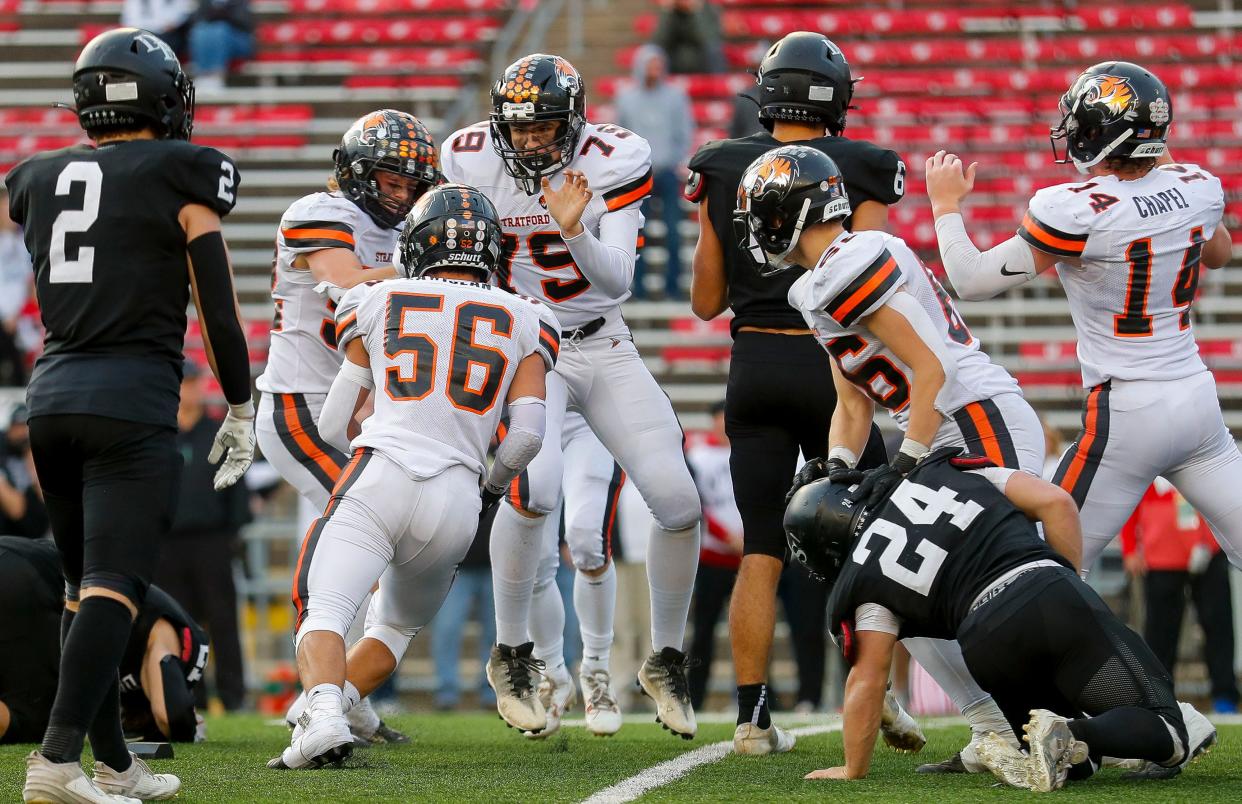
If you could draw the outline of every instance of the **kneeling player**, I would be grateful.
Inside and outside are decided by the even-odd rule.
[[[991,734],[978,748],[978,755],[998,777],[1014,786],[1046,791],[1063,786],[1073,766],[1075,777],[1091,775],[1104,756],[1147,760],[1166,767],[1180,767],[1215,742],[1215,730],[1202,714],[1175,700],[1171,678],[1138,635],[1123,625],[1075,572],[1082,536],[1073,498],[1050,483],[947,448],[927,456],[881,499],[866,501],[867,490],[825,480],[796,491],[784,520],[791,553],[832,586],[829,609],[834,634],[850,665],[843,718],[845,766],[816,771],[808,779],[853,779],[865,776],[869,768],[894,646],[899,637],[920,636],[959,640],[971,675],[994,697],[1016,734],[1025,731],[1030,755],[1017,752],[1008,741]],[[1040,539],[1032,519],[1042,521],[1046,543]]]
[[[559,324],[543,305],[486,284],[500,261],[501,230],[495,208],[480,192],[464,185],[445,185],[427,192],[412,210],[398,243],[398,268],[404,278],[358,286],[345,295],[337,311],[337,336],[346,358],[323,406],[319,432],[331,443],[354,452],[322,517],[313,524],[304,541],[294,582],[298,666],[308,702],[290,746],[268,766],[280,768],[312,767],[345,759],[353,749],[343,701],[347,667],[344,637],[369,590],[384,577],[369,606],[364,637],[349,654],[349,676],[361,696],[367,695],[394,671],[409,642],[437,612],[476,532],[481,506],[497,503],[508,485],[538,452],[544,434],[545,378],[559,351]],[[507,406],[510,426],[479,494],[488,444]],[[349,424],[374,390],[374,410],[355,435]]]

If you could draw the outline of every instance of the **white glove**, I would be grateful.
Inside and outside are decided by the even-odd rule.
[[[224,460],[214,478],[214,489],[219,491],[231,486],[239,480],[252,463],[255,444],[254,426],[255,410],[252,402],[248,401],[239,405],[230,405],[228,413],[215,437],[208,458],[209,463],[215,464],[224,456]]]

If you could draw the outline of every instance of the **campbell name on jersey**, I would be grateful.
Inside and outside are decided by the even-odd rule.
[[[848,641],[858,607],[869,602],[889,609],[901,622],[901,638],[916,636],[952,639],[977,596],[1006,572],[1038,560],[1071,566],[1043,542],[1029,519],[1009,502],[984,472],[968,467],[990,465],[986,460],[960,455],[957,448],[946,448],[932,453],[920,463],[866,521],[833,588],[828,605],[831,627],[840,644]]]
[[[46,331],[45,348],[36,365],[27,393],[32,414],[93,414],[175,428],[190,294],[186,236],[178,217],[188,204],[203,205],[223,217],[233,209],[240,176],[233,161],[218,150],[178,140],[126,140],[97,145],[77,145],[32,156],[7,175],[11,217],[23,227],[24,241],[32,257],[42,321]]]
[[[356,286],[344,296],[336,312],[337,335],[341,348],[357,337],[362,339],[369,356],[375,387],[375,412],[365,420],[351,448],[372,447],[405,468],[414,479],[428,479],[459,463],[482,473],[489,443],[499,424],[509,387],[521,360],[535,352],[553,369],[559,350],[560,323],[543,303],[489,285],[435,278],[389,280]]]
[[[295,266],[299,256],[329,248],[344,248],[353,252],[363,268],[385,267],[391,263],[399,230],[381,228],[361,208],[337,192],[318,192],[301,198],[289,207],[281,221],[277,236],[272,281],[272,293],[275,309],[267,367],[256,383],[260,390],[271,393],[327,393],[341,363],[341,357],[336,348],[335,303],[313,290],[318,283],[308,268]]]
[[[504,235],[504,262],[500,274],[501,283],[548,304],[566,328],[578,327],[601,316],[630,297],[629,289],[615,297],[593,286],[578,268],[540,194],[529,196],[506,171],[502,160],[494,151],[488,123],[480,123],[453,133],[442,153],[442,170],[447,180],[475,186],[496,205]],[[653,183],[649,145],[642,137],[616,125],[586,123],[577,145],[577,154],[566,169],[583,172],[594,195],[580,219],[589,233],[599,238],[601,219],[609,213],[638,206],[650,194]],[[564,178],[558,175],[550,180],[556,188]],[[642,217],[632,245],[638,246]]]
[[[1192,334],[1190,310],[1197,288],[1201,245],[1211,238],[1223,215],[1224,197],[1220,179],[1196,165],[1171,164],[1156,168],[1137,180],[1122,180],[1114,176],[1093,177],[1089,181],[1046,188],[1037,192],[1017,233],[1034,247],[1054,255],[1079,260],[1081,267],[1063,261],[1056,266],[1069,302],[1077,334],[1077,351],[1086,388],[1110,380],[1177,380],[1206,370]]]
[[[903,291],[912,294],[928,318],[922,322],[914,322],[916,331],[938,352],[946,352],[956,363],[956,371],[943,386],[936,399],[936,407],[946,416],[972,402],[1008,392],[1019,392],[1018,382],[1001,367],[992,363],[955,309],[947,293],[919,259],[901,239],[876,230],[838,236],[813,270],[804,274],[791,287],[788,298],[838,364],[843,374],[905,427],[914,372],[860,322]]]

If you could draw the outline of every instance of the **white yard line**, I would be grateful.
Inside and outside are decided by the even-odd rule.
[[[684,776],[698,767],[721,760],[732,751],[733,744],[731,739],[707,745],[646,769],[635,775],[596,793],[584,800],[583,804],[622,804],[635,800],[650,790],[666,785]],[[841,730],[841,721],[832,723],[801,727],[790,730],[795,736],[804,737]]]

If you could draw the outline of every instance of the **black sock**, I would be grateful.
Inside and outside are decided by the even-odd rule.
[[[93,596],[83,600],[69,630],[62,652],[57,693],[41,748],[42,755],[53,762],[79,762],[86,732],[93,722],[105,696],[117,684],[117,670],[124,653],[132,625],[129,609],[121,602],[107,597]]]
[[[88,732],[91,748],[95,758],[117,772],[123,772],[128,769],[131,763],[131,758],[123,732],[120,709],[119,686],[119,674],[116,674],[112,683],[105,694]]]
[[[752,723],[763,729],[767,729],[771,726],[767,686],[764,682],[759,684],[741,685],[737,687],[737,694],[739,710],[737,724]]]
[[[66,607],[62,611],[60,634],[60,645],[62,652],[75,617],[75,612]]]
[[[1092,755],[1132,759],[1144,759],[1159,763],[1168,762],[1173,756],[1175,751],[1173,738],[1164,719],[1153,711],[1133,706],[1126,706],[1110,710],[1094,717],[1070,720],[1068,725],[1075,739],[1086,742]]]

